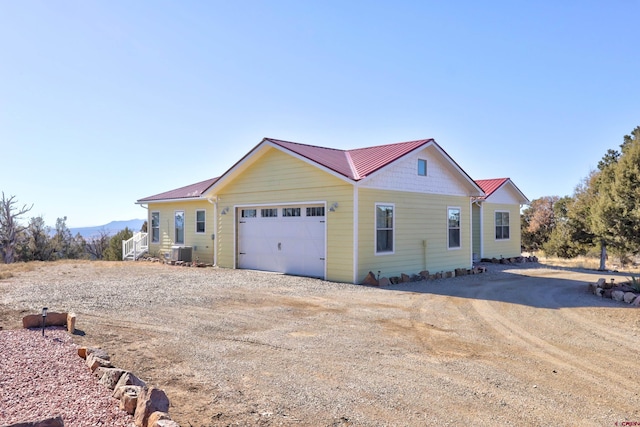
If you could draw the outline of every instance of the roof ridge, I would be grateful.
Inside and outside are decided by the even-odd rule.
[[[277,143],[280,142],[284,143],[297,145],[306,147],[317,148],[327,150],[331,150],[341,152],[346,152],[347,150],[340,149],[336,148],[319,146],[317,145],[307,144],[291,141],[281,140],[273,138],[269,138],[267,137],[263,139]]]
[[[349,150],[345,150],[345,156],[347,160],[349,166],[351,170],[353,176],[356,181],[360,180],[361,178],[359,173],[354,163]]]

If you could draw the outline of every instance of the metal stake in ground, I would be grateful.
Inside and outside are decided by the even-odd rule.
[[[47,312],[48,308],[47,307],[43,307],[42,312],[42,335],[44,338],[45,334],[45,328]]]

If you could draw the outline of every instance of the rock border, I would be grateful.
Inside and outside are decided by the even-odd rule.
[[[119,409],[133,416],[135,425],[139,427],[180,427],[178,423],[171,419],[168,413],[170,402],[165,392],[158,388],[150,386],[129,371],[117,368],[111,363],[109,354],[103,349],[83,346],[77,349],[78,356],[82,358],[92,373],[98,378],[98,382],[113,391],[112,396],[119,401]],[[46,317],[36,314],[24,316],[22,320],[24,329],[37,328],[43,328],[43,319],[45,320],[44,327],[51,326],[66,326],[69,333],[74,334],[77,317],[75,313],[68,313],[48,312]],[[64,427],[63,420],[59,417],[23,422],[0,427]]]
[[[483,273],[487,272],[487,267],[474,265],[472,268],[458,268],[451,271],[442,271],[431,274],[428,270],[424,270],[416,274],[410,274],[402,273],[400,276],[380,277],[380,270],[377,276],[371,270],[365,277],[360,285],[377,286],[381,287],[403,283],[436,280]],[[538,258],[534,256],[525,257],[520,256],[509,258],[493,258],[489,259],[485,258],[480,261],[483,262],[498,264],[517,264],[529,262],[538,263]]]
[[[608,283],[605,278],[601,278],[595,283],[588,283],[588,291],[597,296],[604,298],[609,298],[613,300],[626,303],[638,307],[640,306],[640,292],[639,292],[628,284],[631,282],[623,282],[615,283],[615,279],[612,277]]]

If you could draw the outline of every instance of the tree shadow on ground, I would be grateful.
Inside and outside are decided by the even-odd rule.
[[[486,273],[437,280],[401,283],[380,288],[382,290],[420,293],[467,299],[487,300],[513,304],[525,305],[538,308],[553,309],[585,307],[594,307],[628,309],[638,309],[627,304],[596,296],[588,291],[588,284],[597,282],[598,278],[605,278],[608,282],[612,278],[618,282],[627,281],[630,276],[624,273],[604,272],[574,268],[563,268],[549,267],[536,263],[506,265],[481,264],[488,268]]]

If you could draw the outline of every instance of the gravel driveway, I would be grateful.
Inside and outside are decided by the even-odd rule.
[[[81,334],[73,337],[78,345],[100,346],[110,352],[116,366],[131,370],[148,383],[164,388],[172,402],[171,415],[184,427],[241,425],[330,426],[516,425],[611,426],[627,421],[640,423],[637,351],[640,346],[640,312],[624,304],[597,298],[586,293],[586,281],[595,281],[602,275],[532,267],[528,264],[506,267],[491,264],[487,274],[400,285],[380,289],[267,273],[237,270],[185,268],[146,263],[79,262],[75,263],[49,263],[0,282],[0,327],[18,327],[22,315],[48,306],[51,311],[76,311]]]

